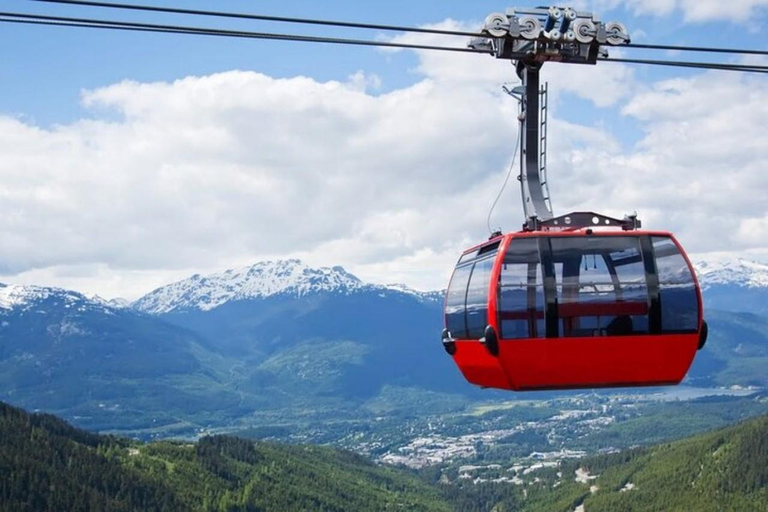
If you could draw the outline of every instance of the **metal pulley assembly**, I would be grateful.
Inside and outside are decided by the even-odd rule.
[[[470,42],[470,47],[490,50],[499,58],[516,60],[521,59],[555,60],[565,62],[594,64],[600,52],[597,48],[601,45],[615,46],[630,43],[630,37],[624,25],[618,22],[603,23],[591,13],[578,11],[569,7],[561,8],[553,6],[548,8],[524,9],[511,9],[504,13],[493,13],[486,17],[483,29],[488,38],[476,38]]]

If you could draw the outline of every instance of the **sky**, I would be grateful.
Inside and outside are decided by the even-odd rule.
[[[517,103],[500,88],[517,82],[511,63],[480,55],[91,30],[2,24],[0,37],[0,187],[0,282],[59,286],[105,297],[134,299],[162,285],[198,273],[211,273],[268,259],[299,258],[315,266],[341,265],[367,282],[406,284],[424,290],[444,288],[460,251],[488,238],[487,215],[509,169],[517,135]],[[760,75],[601,63],[596,66],[549,64],[542,71],[550,89],[548,172],[555,214],[587,209],[617,216],[636,211],[647,228],[674,231],[687,250],[699,257],[716,252],[768,262],[768,132],[768,77]],[[624,23],[635,42],[767,49],[761,31],[768,20],[768,0],[594,0],[570,4]],[[365,2],[145,0],[158,5],[411,26],[426,26],[476,30],[489,13],[503,11],[508,6],[486,1]],[[461,46],[467,39],[123,12],[19,0],[4,0],[4,11],[91,17]],[[511,179],[490,218],[491,227],[514,232],[524,222],[517,182]],[[611,55],[695,60],[709,55],[612,49]]]

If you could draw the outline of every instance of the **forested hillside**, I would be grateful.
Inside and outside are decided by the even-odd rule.
[[[717,431],[671,443],[561,463],[560,467],[545,467],[518,480],[481,481],[460,476],[462,470],[436,467],[423,471],[421,476],[405,470],[375,465],[359,455],[324,447],[280,445],[223,436],[206,437],[195,443],[162,441],[148,444],[83,432],[50,415],[31,415],[0,402],[0,510],[28,511],[81,510],[107,511],[158,510],[243,511],[357,510],[564,511],[742,510],[750,512],[768,509],[768,416]]]
[[[768,511],[768,415],[734,426],[670,443],[580,459],[522,474],[516,485],[510,479],[503,485],[493,484],[493,480],[480,481],[461,476],[461,470],[450,475],[444,473],[440,478],[448,476],[453,483],[451,494],[455,506],[462,510],[529,511],[595,512],[636,511],[742,511],[749,512]],[[438,474],[432,471],[432,477],[435,481]]]
[[[255,443],[237,438],[221,436],[204,438],[196,443],[162,442],[143,444],[81,431],[50,415],[31,415],[0,402],[0,510],[29,511],[230,510],[254,511],[347,510],[450,510],[438,491],[411,474],[390,468],[377,466],[357,455],[328,448]]]
[[[588,494],[584,500],[585,510],[591,512],[625,510],[695,510],[699,511],[740,510],[751,511],[768,510],[768,417],[763,417],[732,427],[672,443],[609,455],[583,461],[580,466],[592,475],[600,475],[590,483],[599,488],[596,492]]]

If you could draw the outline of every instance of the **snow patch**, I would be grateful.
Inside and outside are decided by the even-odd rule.
[[[590,475],[589,471],[584,468],[578,468],[575,472],[575,482],[586,484],[593,480],[597,478],[597,475]]]

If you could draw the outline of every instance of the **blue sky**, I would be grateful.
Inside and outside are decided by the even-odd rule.
[[[79,104],[79,91],[108,85],[126,79],[141,81],[167,81],[190,75],[204,75],[233,69],[254,70],[275,77],[308,76],[320,81],[342,80],[361,68],[382,78],[382,93],[419,80],[410,70],[417,63],[414,54],[407,52],[392,54],[369,48],[184,36],[3,24],[0,38],[3,48],[14,49],[1,53],[0,112],[27,116],[42,125],[70,122],[83,114]],[[298,1],[289,3],[274,0],[213,2],[202,0],[185,0],[184,2],[156,1],[150,4],[206,10],[217,10],[413,26],[442,22],[446,19],[480,21],[489,13],[505,10],[499,2],[423,1],[354,2],[350,1]],[[671,15],[659,17],[644,13],[637,14],[621,5],[600,12],[604,19],[624,21],[637,42],[668,44],[760,48],[764,44],[759,31],[765,17],[742,22],[723,22],[721,17],[694,23],[684,21],[684,11],[676,10]],[[167,15],[43,3],[25,0],[6,0],[4,9],[14,12],[220,27],[238,29],[365,38],[386,36],[388,33],[287,24]],[[638,66],[637,73],[646,80],[692,74],[685,70]],[[633,56],[659,58],[660,52],[632,51]],[[621,124],[621,119],[606,112],[598,112],[608,122]],[[694,60],[708,55],[683,54],[672,58]],[[582,117],[582,108],[574,111],[574,118]],[[601,2],[583,2],[588,5]],[[541,2],[528,2],[532,6]]]
[[[499,92],[501,83],[515,79],[512,67],[491,58],[287,42],[245,40],[2,24],[0,63],[0,173],[6,188],[0,226],[7,248],[0,260],[0,281],[59,285],[112,296],[134,297],[191,272],[211,272],[268,258],[299,257],[318,265],[343,264],[364,278],[380,282],[403,282],[421,288],[440,288],[461,248],[485,236],[486,205],[495,196],[511,155],[515,133],[515,106]],[[553,97],[551,173],[556,210],[594,207],[616,215],[636,209],[651,227],[675,230],[695,254],[730,253],[765,260],[768,210],[761,199],[767,142],[762,129],[768,89],[765,78],[605,63],[595,67],[546,65]],[[767,48],[759,32],[766,21],[766,0],[739,0],[727,4],[713,0],[581,1],[579,7],[598,11],[605,21],[623,21],[637,43]],[[451,1],[391,2],[153,1],[158,5],[413,26],[436,24],[474,29],[488,13],[505,10],[504,3]],[[416,38],[395,34],[115,11],[18,0],[5,0],[6,11],[364,38]],[[493,221],[509,231],[521,223],[515,187],[507,192]],[[631,56],[693,60],[710,56],[632,51]],[[711,222],[733,234],[719,239],[707,235]]]

